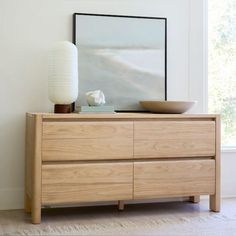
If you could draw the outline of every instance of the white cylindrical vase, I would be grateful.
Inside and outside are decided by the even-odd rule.
[[[56,42],[50,53],[49,72],[48,86],[49,94],[49,98],[55,105],[55,113],[66,113],[70,111],[71,103],[75,102],[78,96],[78,54],[76,46],[70,42],[64,41],[60,42]]]

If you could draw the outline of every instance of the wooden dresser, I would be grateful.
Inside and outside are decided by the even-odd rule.
[[[25,198],[25,210],[32,213],[32,223],[41,223],[41,208],[45,206],[86,202],[111,201],[118,201],[120,210],[124,205],[124,200],[153,199],[167,197],[189,197],[192,202],[199,202],[199,195],[210,195],[210,209],[214,211],[220,211],[220,119],[218,115],[167,115],[143,113],[90,114],[61,114],[39,113],[27,113],[26,139]]]

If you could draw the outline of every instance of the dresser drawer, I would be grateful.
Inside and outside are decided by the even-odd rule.
[[[118,138],[122,138],[133,139],[133,122],[122,122],[116,121],[118,122],[111,121],[103,122],[105,121],[95,122],[92,121],[88,122],[72,122],[66,121],[68,122],[43,122],[43,140],[68,139],[103,139]]]
[[[134,199],[153,198],[159,197],[190,196],[205,194],[215,194],[215,160],[193,160],[173,161],[139,162],[134,163]]]
[[[86,202],[100,201],[125,200],[132,199],[133,195],[133,163],[122,163],[119,162],[115,163],[72,164],[52,164],[42,165],[42,203],[45,204],[73,203]]]
[[[134,156],[137,158],[149,158],[176,157],[215,156],[215,121],[163,121],[145,122],[139,121],[141,122],[134,122]]]
[[[128,159],[133,158],[133,122],[45,122],[43,125],[42,157],[42,161],[85,160],[98,160],[121,159]]]

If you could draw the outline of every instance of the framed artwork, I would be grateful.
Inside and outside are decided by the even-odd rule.
[[[141,111],[142,109],[138,102],[141,100],[166,100],[167,96],[167,18],[133,16],[74,13],[73,18],[73,43],[78,47],[79,85],[79,97],[77,103],[80,105],[87,105],[85,96],[86,92],[96,90],[102,90],[106,96],[106,105],[113,105],[116,111]]]

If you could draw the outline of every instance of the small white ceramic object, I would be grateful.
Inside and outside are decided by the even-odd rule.
[[[100,90],[96,90],[94,91],[90,91],[86,93],[86,97],[88,105],[91,106],[100,106],[105,104],[105,97],[104,93]]]
[[[149,100],[147,101],[140,101],[140,105],[144,108],[151,112],[155,113],[174,114],[181,114],[187,111],[194,106],[197,102],[198,101],[161,101]]]

